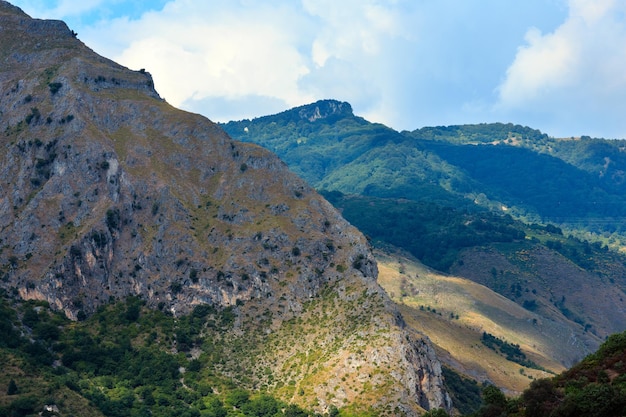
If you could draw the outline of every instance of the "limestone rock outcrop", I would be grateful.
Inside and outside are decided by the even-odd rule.
[[[281,333],[290,320],[312,314],[310,306],[337,295],[335,306],[354,310],[339,314],[338,330],[311,328],[308,334],[341,347],[320,360],[319,372],[342,369],[346,375],[355,369],[336,364],[359,348],[361,377],[378,369],[392,385],[387,396],[368,400],[369,405],[402,407],[410,416],[422,408],[451,407],[442,383],[440,364],[424,336],[408,334],[387,296],[376,283],[377,266],[363,235],[344,220],[336,210],[272,154],[257,146],[233,141],[219,127],[204,117],[177,110],[160,98],[147,71],[132,71],[94,53],[62,22],[33,19],[8,3],[0,0],[0,121],[3,130],[0,151],[0,286],[26,299],[42,299],[74,319],[81,319],[105,303],[132,295],[142,297],[148,305],[181,316],[199,304],[235,308],[242,333],[250,330],[257,317],[272,316],[264,332],[269,335]],[[340,395],[318,402],[320,410],[339,401]],[[331,388],[315,387],[315,396],[323,399]],[[283,360],[275,352],[257,361]],[[303,349],[312,339],[292,348]],[[351,401],[357,401],[356,395],[345,395]],[[349,331],[357,326],[359,337]]]

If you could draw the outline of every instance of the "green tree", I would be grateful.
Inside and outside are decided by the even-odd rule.
[[[7,395],[13,395],[17,394],[19,390],[17,386],[17,385],[13,379],[11,379],[9,383],[7,391]]]
[[[527,411],[525,413],[527,417],[539,417],[550,414],[551,410],[550,407],[555,401],[559,397],[553,383],[550,379],[538,379],[540,380],[533,381],[528,389],[523,392],[522,399]]]
[[[235,389],[228,394],[226,398],[226,404],[236,408],[240,408],[244,405],[250,401],[248,391],[241,389]]]
[[[307,417],[310,415],[309,414],[301,409],[301,408],[294,404],[290,404],[285,408],[284,412],[284,416],[287,417]]]
[[[261,396],[250,401],[245,404],[241,407],[243,412],[246,416],[261,417],[273,417],[279,413],[280,407],[280,403],[274,398],[268,395],[261,395]]]
[[[477,415],[481,417],[497,417],[506,415],[507,400],[503,393],[495,385],[488,385],[482,390],[483,405],[478,412]]]
[[[206,409],[201,411],[202,417],[226,417],[228,413],[227,412],[222,402],[219,398],[214,396],[208,401],[206,405]]]

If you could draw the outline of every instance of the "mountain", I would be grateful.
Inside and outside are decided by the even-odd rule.
[[[420,201],[438,202],[459,207],[496,209],[535,222],[552,223],[567,229],[573,229],[608,235],[619,241],[624,231],[626,176],[625,141],[582,138],[556,139],[528,127],[502,123],[424,128],[409,132],[397,132],[383,125],[369,122],[353,114],[350,105],[332,100],[324,100],[274,115],[222,124],[226,131],[234,138],[259,144],[275,152],[297,173],[318,189],[380,197],[404,198]],[[306,117],[309,114],[320,114],[317,118]]]
[[[555,139],[528,127],[502,123],[423,128],[410,132],[398,132],[354,115],[349,104],[328,99],[254,120],[233,121],[222,125],[232,137],[262,145],[275,152],[296,172],[320,190],[348,221],[364,232],[379,251],[378,262],[394,257],[398,247],[416,262],[452,277],[469,280],[483,287],[475,302],[480,303],[495,293],[509,300],[508,307],[497,307],[516,317],[523,317],[533,326],[522,329],[529,340],[521,341],[516,334],[522,327],[490,326],[489,330],[508,343],[520,345],[527,356],[541,356],[548,370],[557,371],[572,365],[596,349],[605,338],[626,328],[625,297],[626,258],[621,250],[624,239],[624,174],[626,170],[623,141],[584,138]],[[409,324],[429,334],[433,341],[444,340],[445,326],[423,326],[424,321],[410,318],[424,316],[415,306],[429,306],[456,316],[456,305],[446,305],[442,299],[457,299],[461,287],[448,285],[442,275],[437,286],[419,278],[393,274],[405,284],[404,297],[398,297],[398,285],[381,276],[386,289],[395,288],[395,297]],[[437,345],[448,365],[464,373],[471,358],[462,358],[458,344]],[[499,378],[499,386],[511,392],[521,392],[515,377]],[[482,381],[495,380],[488,366],[471,372]],[[432,286],[454,292],[445,296],[422,298]],[[465,340],[481,340],[480,330]],[[481,313],[498,311],[492,306],[485,306]],[[538,334],[548,335],[559,342],[551,342]],[[484,322],[495,319],[490,312]]]
[[[423,152],[403,135],[383,125],[371,123],[360,117],[354,115],[350,105],[332,100],[324,100],[275,115],[228,123],[221,125],[232,137],[243,141],[257,143],[276,153],[294,171],[317,189],[335,190],[350,194],[360,194],[390,197],[418,198],[424,196],[450,203],[461,204],[462,199],[441,188],[437,179],[447,176],[446,169],[454,169],[441,164],[440,160]]]
[[[148,71],[132,71],[94,53],[63,22],[33,19],[5,1],[0,1],[0,118],[2,125],[0,204],[0,285],[6,297],[40,301],[38,309],[50,307],[74,320],[93,324],[62,343],[41,348],[85,381],[71,385],[81,396],[93,391],[109,394],[117,401],[110,376],[97,368],[90,374],[73,356],[107,338],[106,328],[95,326],[94,313],[107,322],[101,310],[134,296],[141,300],[140,306],[173,317],[172,325],[196,316],[194,338],[180,346],[181,333],[154,328],[154,338],[164,341],[157,351],[141,349],[153,336],[111,340],[100,346],[128,356],[157,354],[164,360],[177,353],[187,353],[238,387],[269,392],[284,400],[321,413],[336,407],[362,412],[415,414],[436,407],[452,408],[443,384],[440,364],[427,338],[407,328],[393,303],[376,282],[377,266],[366,239],[314,190],[287,169],[277,157],[258,146],[234,141],[217,125],[202,117],[174,109],[158,96]],[[207,400],[208,391],[178,384],[176,370],[172,387]],[[143,390],[127,380],[129,405],[140,400]],[[213,332],[212,323],[228,318],[222,332]],[[218,361],[212,361],[208,346],[223,352]],[[139,307],[130,305],[127,317],[138,319]],[[115,415],[103,405],[99,410],[105,415]],[[66,326],[53,319],[51,328]],[[29,334],[37,320],[23,330]],[[214,308],[209,316],[202,306]]]

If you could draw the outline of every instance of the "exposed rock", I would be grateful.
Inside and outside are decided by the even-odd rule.
[[[177,110],[160,99],[147,72],[129,70],[90,51],[63,22],[33,20],[11,5],[0,0],[0,122],[4,130],[0,152],[0,193],[1,285],[27,299],[43,299],[75,320],[94,311],[99,305],[134,294],[143,298],[149,306],[185,315],[197,304],[208,303],[218,307],[236,306],[242,332],[250,331],[259,316],[272,316],[266,334],[282,334],[288,321],[311,314],[310,304],[335,302],[346,322],[336,322],[338,333],[320,326],[309,329],[310,337],[340,346],[319,362],[324,374],[334,370],[353,375],[353,369],[336,363],[357,348],[364,354],[357,389],[367,382],[364,374],[377,372],[390,384],[389,395],[364,402],[377,407],[399,407],[414,415],[420,408],[451,407],[443,387],[440,365],[426,339],[407,333],[384,292],[376,284],[377,267],[364,237],[303,181],[291,173],[278,158],[257,146],[233,142],[221,129],[206,118]],[[350,401],[360,401],[341,380],[338,389]],[[315,395],[323,400],[331,387],[315,386]],[[258,363],[278,358],[276,352],[254,358]],[[337,395],[332,402],[319,401],[318,409],[343,398]],[[301,350],[307,341],[290,347]],[[309,117],[324,117],[325,110]],[[359,338],[349,330],[359,328]]]
[[[292,110],[297,112],[300,118],[305,119],[311,122],[321,119],[326,119],[332,117],[339,117],[354,114],[350,104],[346,102],[340,102],[333,100],[321,100],[310,106],[303,106]]]

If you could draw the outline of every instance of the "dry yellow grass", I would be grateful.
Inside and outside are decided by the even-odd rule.
[[[397,304],[409,326],[427,335],[433,342],[443,362],[460,372],[481,381],[490,381],[510,394],[518,394],[526,388],[533,379],[549,376],[547,372],[528,368],[510,361],[481,343],[482,332],[487,332],[510,343],[519,345],[529,359],[544,368],[553,372],[560,372],[566,368],[558,362],[556,352],[563,340],[551,330],[554,323],[545,323],[540,317],[485,287],[463,278],[441,275],[406,257],[377,252],[379,271],[379,282]]]

